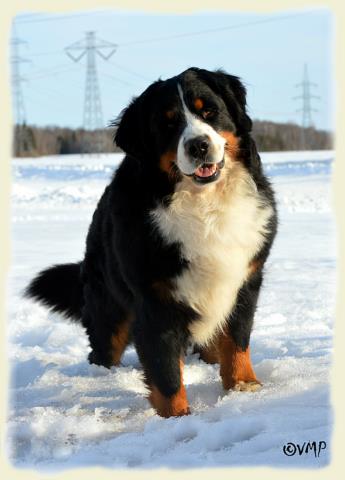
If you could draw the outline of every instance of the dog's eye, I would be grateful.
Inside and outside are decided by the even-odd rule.
[[[214,109],[204,109],[203,111],[202,109],[201,116],[205,119],[210,119],[215,117],[217,113],[218,112]]]

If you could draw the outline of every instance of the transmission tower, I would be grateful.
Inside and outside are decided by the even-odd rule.
[[[304,65],[303,77],[302,82],[295,85],[298,88],[302,88],[302,94],[293,98],[296,99],[302,100],[302,107],[295,112],[302,112],[301,125],[301,146],[303,150],[307,147],[306,130],[313,126],[312,116],[312,112],[316,112],[318,111],[311,106],[312,99],[318,99],[321,97],[311,94],[311,87],[317,87],[317,85],[309,80],[308,67],[306,63]]]
[[[11,50],[11,55],[10,59],[11,67],[11,80],[14,116],[14,125],[15,129],[14,136],[14,155],[19,156],[25,151],[29,151],[29,142],[28,133],[26,125],[26,114],[22,84],[26,80],[21,73],[21,64],[29,62],[29,60],[20,56],[20,46],[27,43],[27,42],[19,38],[15,37],[10,40]]]
[[[104,128],[100,90],[98,80],[96,62],[96,55],[100,56],[103,60],[107,61],[116,51],[117,45],[103,40],[97,37],[93,31],[88,31],[86,35],[85,39],[76,42],[65,48],[65,52],[74,62],[78,62],[86,55],[86,76],[84,101],[83,122],[84,129],[90,131],[94,131],[95,143],[92,151],[100,152],[103,134],[102,129]]]

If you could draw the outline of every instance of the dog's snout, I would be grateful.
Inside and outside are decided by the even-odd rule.
[[[203,159],[206,158],[209,148],[209,138],[206,136],[199,136],[194,138],[187,141],[185,145],[186,150],[189,155],[193,158],[199,159]]]

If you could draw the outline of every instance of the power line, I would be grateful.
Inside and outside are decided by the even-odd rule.
[[[29,18],[34,17],[38,15],[41,15],[41,13],[26,13],[28,14],[23,13],[25,14],[20,14],[20,18],[24,18],[24,19],[28,17]]]
[[[287,112],[267,111],[256,110],[252,116],[254,115],[254,116],[258,114],[262,115],[266,115],[281,116],[294,115],[295,113],[295,111]]]
[[[312,13],[313,12],[302,12],[300,13],[270,18],[263,19],[236,24],[223,27],[216,28],[184,33],[151,38],[123,43],[118,44],[119,47],[125,47],[140,44],[152,43],[157,42],[174,39],[190,37],[203,35],[236,29],[246,27],[286,20],[304,15]]]
[[[308,14],[313,13],[313,11],[308,11],[289,15],[271,17],[254,21],[249,21],[244,23],[211,29],[172,35],[147,39],[124,43],[116,44],[117,48],[148,43],[151,43],[174,39],[190,37],[219,32],[246,27],[252,26],[284,20],[286,20]],[[130,74],[147,81],[153,81],[140,73],[139,73],[113,62],[109,62],[118,68]],[[46,52],[41,52],[33,53],[32,56],[39,56],[54,55],[61,52],[59,51],[50,51]],[[88,13],[70,16],[58,17],[44,19],[40,19],[43,21],[48,20],[68,18],[74,18],[81,16],[90,15]],[[99,10],[98,14],[103,13],[103,12]]]
[[[98,70],[101,75],[109,79],[114,80],[117,82],[127,86],[133,87],[134,86],[133,83],[129,82],[126,81],[116,77],[115,76],[103,71]]]
[[[316,11],[314,9],[309,11],[301,12],[294,14],[283,15],[260,19],[227,26],[197,31],[158,37],[156,37],[128,42],[117,44],[118,47],[128,46],[147,43],[158,42],[166,40],[196,36],[213,33],[246,27],[269,23],[273,23],[277,21],[282,21],[306,15],[310,15]],[[14,21],[19,24],[50,21],[56,21],[68,19],[73,19],[84,16],[88,16],[98,14],[112,14],[115,12],[99,11],[98,12],[82,13],[73,15],[59,16],[44,18],[20,21],[20,19]],[[45,53],[33,54],[36,55],[47,55],[53,53],[59,53],[57,52],[43,52]]]
[[[37,70],[33,72],[34,73],[30,75],[30,79],[37,79],[44,78],[56,75],[59,75],[66,72],[79,70],[81,68],[78,66],[73,66],[69,65],[65,64],[67,65],[62,65],[45,69]]]
[[[129,69],[126,67],[124,67],[116,62],[110,61],[109,63],[114,66],[123,71],[141,79],[151,82],[153,81],[152,79],[145,76],[132,70],[133,69]]]
[[[53,97],[57,95],[57,92],[53,92],[52,90],[48,90],[34,87],[33,85],[29,85],[29,95],[26,95],[26,97],[29,101],[29,103],[40,106],[47,113],[47,102],[51,104],[53,111],[58,111],[62,113],[66,114],[66,108],[62,106],[62,104],[55,101]],[[30,94],[38,95],[38,98],[32,98]],[[42,91],[44,94],[44,98],[42,98]],[[59,94],[59,98],[61,94],[59,91],[58,96]]]
[[[75,67],[71,67],[71,64],[68,62],[65,63],[56,65],[56,64],[53,66],[47,66],[43,68],[39,68],[39,69],[34,71],[34,74],[41,74],[48,73],[54,70],[67,68],[76,68],[76,65]]]
[[[55,50],[57,51],[41,52],[30,54],[32,56],[45,56],[52,55],[61,54],[61,50]]]

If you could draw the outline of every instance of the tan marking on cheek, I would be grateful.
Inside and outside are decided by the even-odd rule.
[[[172,110],[168,110],[170,111],[166,111],[165,114],[166,118],[170,120],[172,120],[175,116],[175,112]]]
[[[230,155],[233,160],[238,160],[239,158],[239,138],[235,136],[236,135],[232,132],[226,131],[220,131],[219,133],[226,141],[225,147],[225,151]]]
[[[196,110],[201,110],[203,107],[204,106],[204,102],[200,98],[196,98],[193,103],[194,103],[194,106]]]
[[[166,152],[160,157],[159,166],[161,170],[169,174],[176,160],[176,152],[171,151],[167,151],[169,152]]]
[[[238,347],[236,345],[230,335],[225,334],[221,334],[218,342],[219,348],[220,370],[220,374],[222,379],[223,387],[227,390],[234,387],[241,382],[255,382],[259,383],[254,372],[251,361],[249,347],[244,351]]]
[[[190,412],[185,388],[183,384],[183,369],[184,365],[182,360],[180,360],[180,387],[177,393],[170,397],[166,397],[161,393],[157,387],[153,384],[149,385],[150,392],[149,396],[149,400],[151,404],[155,409],[158,414],[163,417],[168,418],[174,416],[179,416],[188,415]]]

